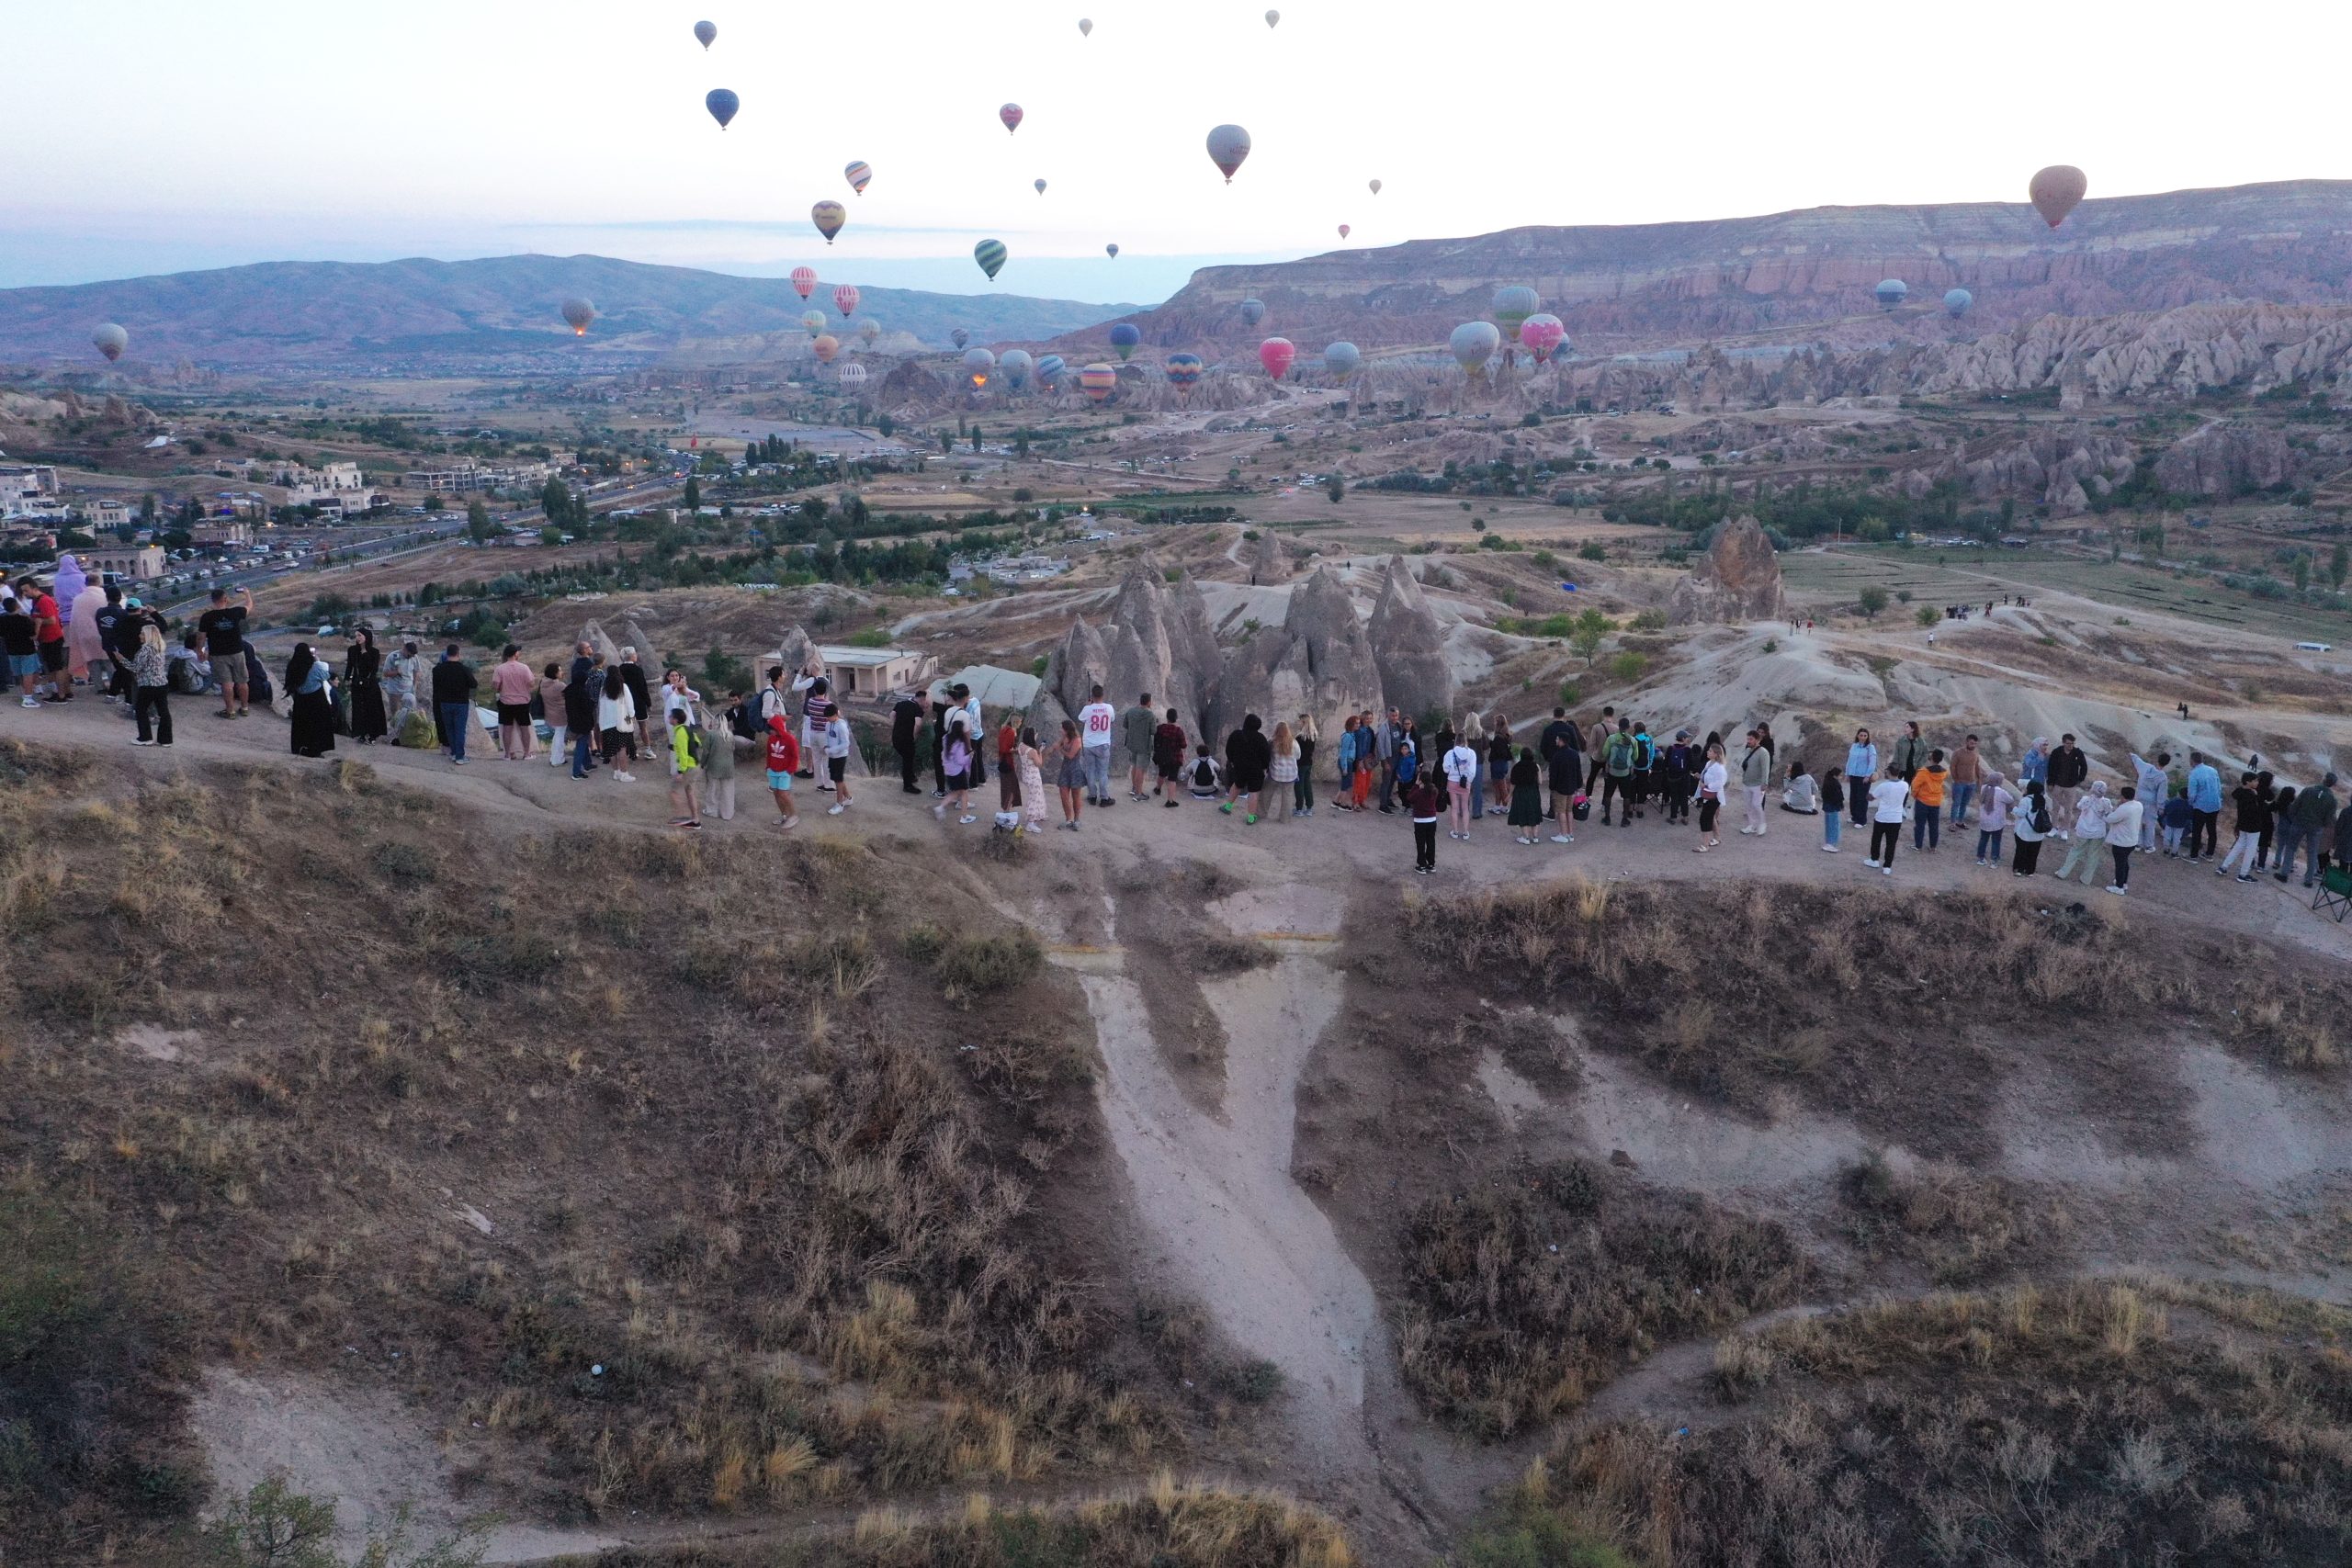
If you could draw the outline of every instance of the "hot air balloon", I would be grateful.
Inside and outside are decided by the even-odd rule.
[[[988,278],[992,281],[1003,266],[1008,255],[1007,249],[1000,240],[989,239],[977,243],[973,253],[976,261]]]
[[[832,292],[832,299],[839,313],[845,319],[854,312],[860,299],[860,292],[854,285],[842,284],[835,287]]]
[[[1112,259],[1115,259],[1119,254],[1120,246],[1114,242],[1105,245],[1106,254]]]
[[[1275,27],[1280,19],[1279,10],[1270,9],[1264,15],[1264,18],[1270,29]]]
[[[1369,181],[1370,193],[1376,197],[1380,193],[1384,183],[1376,177]]]
[[[1047,182],[1041,177],[1034,181],[1034,186],[1037,193],[1042,196],[1046,189]]]
[[[1077,25],[1081,33],[1082,37],[1091,36],[1092,26],[1091,19],[1081,17]]]
[[[2051,229],[2056,229],[2083,198],[2087,189],[2086,177],[2081,170],[2070,165],[2052,165],[2036,172],[2030,183],[2030,200]]]
[[[1242,301],[1238,310],[1244,327],[1255,327],[1262,319],[1266,311],[1265,304],[1252,297]]]
[[[1013,390],[1019,390],[1025,385],[1032,372],[1035,361],[1027,351],[1016,348],[1006,352],[999,358],[998,372]]]
[[[1965,288],[1954,288],[1945,293],[1942,303],[1948,315],[1956,320],[1965,314],[1973,303],[1973,294]]]
[[[1180,353],[1169,356],[1165,366],[1165,375],[1170,385],[1181,390],[1187,390],[1198,382],[1204,371],[1204,364],[1199,355],[1188,353]]]
[[[1328,344],[1323,354],[1324,367],[1332,373],[1343,377],[1353,373],[1362,364],[1362,355],[1356,344],[1349,342],[1341,341]]]
[[[794,268],[790,276],[790,282],[796,292],[805,300],[810,298],[819,281],[818,273],[812,268],[804,265]]]
[[[1547,362],[1566,338],[1564,323],[1555,314],[1538,313],[1529,316],[1521,324],[1517,334],[1521,344],[1526,348],[1539,365]]]
[[[1090,400],[1099,404],[1108,400],[1115,390],[1117,379],[1117,371],[1105,362],[1086,366],[1080,373],[1080,387]]]
[[[1238,125],[1224,124],[1212,129],[1206,139],[1206,147],[1213,163],[1221,170],[1227,184],[1252,150],[1249,133]]]
[[[1060,355],[1047,355],[1036,360],[1035,374],[1041,385],[1051,388],[1056,385],[1067,367],[1066,362]]]
[[[976,389],[984,387],[996,365],[996,356],[985,347],[975,346],[967,350],[962,356],[962,367],[971,385]]]
[[[1463,322],[1450,335],[1448,347],[1459,364],[1468,372],[1478,373],[1500,346],[1501,333],[1494,323],[1483,321]]]
[[[1261,364],[1271,378],[1279,381],[1286,376],[1295,359],[1295,349],[1288,340],[1279,337],[1270,337],[1262,342],[1258,352]]]
[[[1883,309],[1892,310],[1902,303],[1907,297],[1907,285],[1902,280],[1895,278],[1888,278],[1881,281],[1876,287],[1874,292],[1876,300]]]
[[[844,175],[855,194],[861,195],[872,179],[872,170],[869,164],[863,161],[853,161],[845,166]]]
[[[842,204],[829,199],[816,202],[811,208],[811,221],[831,246],[833,238],[846,223],[846,210]]]
[[[710,48],[717,35],[717,29],[714,24],[707,20],[703,20],[695,23],[693,29],[694,34],[707,51]]]
[[[867,379],[868,373],[864,366],[854,363],[850,363],[842,367],[837,375],[838,383],[845,387],[858,387]]]
[[[574,298],[565,300],[560,309],[561,316],[579,336],[584,336],[588,327],[596,317],[595,308],[592,302],[581,298]]]
[[[800,318],[801,323],[812,339],[818,336],[821,333],[825,324],[825,318],[821,310],[812,310],[807,312]]]
[[[999,117],[1010,134],[1016,130],[1023,117],[1023,112],[1019,105],[1012,103],[1006,103],[1000,107]]]
[[[967,330],[959,327],[953,330],[950,334],[952,344],[959,351],[968,344],[970,335]]]
[[[856,331],[862,344],[870,351],[882,333],[878,323],[871,319],[866,319],[858,323]]]
[[[1338,225],[1338,235],[1343,240],[1347,238],[1351,231],[1351,226],[1345,223]]]
[[[1109,341],[1123,363],[1128,360],[1140,341],[1140,330],[1131,322],[1119,322],[1110,329]]]
[[[740,109],[740,100],[737,94],[728,89],[720,88],[710,91],[706,97],[706,107],[724,130]]]
[[[831,364],[839,352],[839,341],[828,334],[820,334],[813,340],[812,352],[820,364]]]
[[[1521,325],[1541,309],[1540,299],[1535,290],[1526,286],[1515,285],[1499,288],[1494,295],[1490,308],[1494,321],[1506,341],[1515,341]]]
[[[113,322],[101,323],[94,332],[91,340],[93,344],[109,363],[118,361],[128,346],[129,335],[124,328]]]

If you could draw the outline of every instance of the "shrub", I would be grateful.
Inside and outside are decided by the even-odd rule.
[[[1030,981],[1040,972],[1044,959],[1043,950],[1035,934],[1024,929],[1002,935],[950,939],[932,962],[944,990],[959,998],[1003,990]]]
[[[1600,540],[1588,540],[1580,545],[1577,553],[1579,558],[1589,561],[1604,561],[1608,558],[1605,546]]]

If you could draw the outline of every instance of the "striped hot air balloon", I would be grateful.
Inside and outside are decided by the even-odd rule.
[[[811,207],[811,221],[831,246],[834,237],[844,226],[846,221],[846,209],[836,200],[820,200]]]
[[[986,239],[975,245],[973,254],[976,261],[988,278],[992,281],[1003,266],[1008,257],[1007,248],[1001,242],[994,239]]]
[[[854,388],[860,386],[867,379],[868,373],[864,366],[853,362],[842,366],[837,373],[837,380],[842,387]]]
[[[950,336],[953,345],[959,351],[966,347],[969,341],[970,334],[967,329],[958,326],[951,331]]]
[[[845,319],[854,313],[859,302],[860,293],[856,286],[842,284],[835,287],[832,292],[832,299],[839,313]]]
[[[1262,342],[1258,352],[1261,366],[1272,379],[1279,381],[1287,375],[1295,359],[1295,348],[1289,340],[1280,337],[1270,337]]]
[[[804,313],[800,320],[802,325],[812,339],[821,334],[825,324],[825,317],[821,311],[813,310]]]
[[[1165,365],[1165,374],[1169,384],[1181,391],[1189,389],[1200,381],[1204,370],[1204,363],[1199,355],[1189,353],[1178,353],[1169,356]]]
[[[1117,373],[1114,367],[1106,363],[1096,363],[1085,367],[1080,373],[1080,388],[1091,400],[1098,404],[1107,401],[1116,389]]]
[[[1009,102],[1000,107],[999,117],[1010,134],[1015,131],[1024,117],[1023,109],[1018,104]]]
[[[1507,286],[1497,290],[1491,304],[1492,318],[1506,341],[1515,341],[1522,324],[1541,309],[1540,298],[1534,289],[1526,286]]]
[[[812,268],[804,265],[794,268],[790,275],[791,285],[801,299],[806,300],[810,298],[819,281],[819,274]]]
[[[1474,375],[1480,372],[1500,345],[1500,332],[1493,322],[1475,320],[1457,326],[1449,337],[1449,350],[1464,368]]]
[[[1035,374],[1041,386],[1051,389],[1057,386],[1067,368],[1067,362],[1060,355],[1048,354],[1036,360]]]
[[[853,161],[845,166],[844,175],[855,194],[861,195],[872,179],[872,170],[870,164],[863,161]]]
[[[877,341],[881,332],[878,322],[869,318],[862,321],[857,324],[856,333],[862,344],[870,351]]]

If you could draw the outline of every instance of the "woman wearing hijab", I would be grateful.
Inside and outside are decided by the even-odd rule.
[[[370,629],[362,626],[356,631],[345,659],[345,680],[350,704],[350,732],[361,745],[373,744],[388,732],[388,721],[381,682],[382,657]]]
[[[70,596],[65,591],[65,576],[62,561],[56,595],[63,611],[68,668],[76,679],[103,686],[112,666],[98,617],[107,605],[106,593],[98,583],[86,580]],[[104,667],[93,674],[94,667]]]
[[[292,698],[291,749],[296,756],[318,759],[334,750],[335,738],[334,713],[330,689],[330,667],[316,658],[309,643],[298,643],[285,671],[285,689]]]

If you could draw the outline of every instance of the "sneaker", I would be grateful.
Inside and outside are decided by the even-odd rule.
[[[690,830],[698,830],[702,829],[703,825],[698,819],[690,819],[683,825]]]
[[[1180,802],[1174,798],[1166,798],[1163,803],[1165,808],[1178,808]]]
[[[1218,809],[1221,814],[1231,815],[1235,807],[1231,801],[1219,805]]]
[[[837,803],[828,808],[828,816],[837,816],[842,814],[846,807],[843,804]],[[965,820],[971,820],[967,817]]]
[[[1555,834],[1550,837],[1550,842],[1561,844],[1568,844],[1574,841],[1572,835]]]
[[[934,817],[944,820],[945,809],[944,805],[935,805],[933,808]]]
[[[2228,875],[2225,865],[2224,867],[2216,867],[2215,874],[2218,876]]]
[[[2127,896],[2127,889],[2123,886],[2111,885],[2106,890],[2110,894],[2118,896]]]
[[[150,747],[156,743],[151,739],[133,739],[130,744],[139,747]]]
[[[976,822],[978,818],[975,815],[967,814],[959,818],[959,825],[970,825]],[[831,809],[838,814],[840,808],[837,807]]]
[[[1871,868],[1878,868],[1880,864],[1879,861],[1874,858],[1870,858],[1865,860],[1865,866]]]
[[[1738,830],[1744,836],[1752,836],[1758,830],[1751,827],[1744,827]]]
[[[943,789],[936,789],[932,793],[934,799],[944,799],[946,792]],[[802,774],[797,776],[805,777],[808,775]]]
[[[635,776],[631,773],[625,771],[616,771],[614,775],[615,781],[624,783],[636,783]]]
[[[1516,841],[1523,845],[1530,845],[1533,843],[1533,840],[1524,835],[1516,836]]]
[[[1891,865],[1881,867],[1882,874],[1890,877],[1892,874]]]
[[[2234,878],[2239,884],[2251,884],[2257,879],[2252,875],[2241,874]]]
[[[39,709],[42,705],[38,697],[28,696],[21,698],[20,705],[25,709]]]
[[[1251,814],[1244,817],[1245,825],[1256,825],[1260,819],[1259,815]]]
[[[1842,852],[1839,845],[1834,844],[1825,844],[1823,848],[1825,852],[1835,853]]]
[[[1709,852],[1710,846],[1702,843],[1695,848],[1693,852],[1702,853]]]
[[[799,824],[799,819],[797,816],[780,819],[780,827],[785,829],[796,829]]]
[[[462,766],[466,764],[466,759],[460,758],[452,759],[452,766]]]

